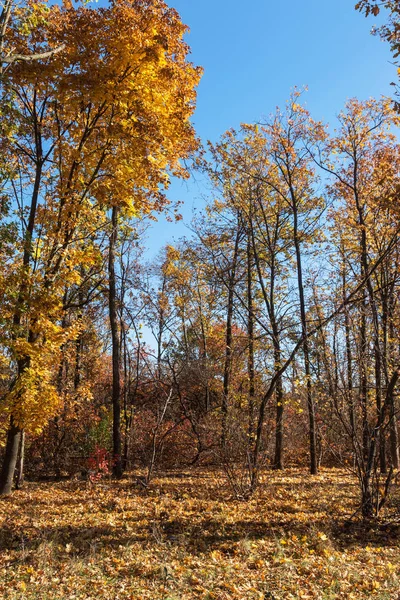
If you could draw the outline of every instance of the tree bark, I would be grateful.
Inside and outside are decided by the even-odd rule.
[[[316,435],[315,412],[315,405],[312,391],[308,332],[305,303],[303,278],[302,267],[302,260],[299,236],[298,233],[298,218],[296,200],[294,200],[292,205],[294,221],[294,241],[296,257],[296,262],[298,286],[300,306],[300,312],[302,331],[302,336],[304,339],[303,350],[307,396],[307,402],[309,421],[309,440],[310,462],[310,474],[318,474],[317,448]]]
[[[382,396],[381,373],[381,356],[379,351],[375,345],[375,376],[376,398],[376,409],[378,417],[379,418],[381,412],[384,411],[384,407],[382,403]],[[383,431],[380,431],[379,442],[379,457],[380,469],[381,473],[386,474],[387,472],[386,454],[386,450],[385,437]]]
[[[111,331],[112,345],[112,395],[113,417],[113,475],[118,478],[122,476],[121,435],[121,397],[120,374],[120,344],[118,324],[117,298],[116,285],[115,262],[115,251],[117,239],[118,225],[118,210],[115,205],[112,209],[112,228],[109,246],[109,259],[108,263],[109,271],[109,318]]]
[[[355,440],[356,428],[353,391],[353,365],[351,341],[351,333],[349,313],[347,307],[345,307],[344,312],[345,335],[346,355],[347,385],[349,408],[348,406],[351,432],[352,439]],[[347,293],[345,269],[345,265],[343,265],[343,275],[342,279],[343,283],[343,299],[345,299]]]
[[[20,442],[18,462],[16,481],[15,485],[16,489],[21,489],[23,485],[24,481],[24,470],[25,448],[25,431],[21,431]]]
[[[275,393],[276,397],[276,424],[275,447],[274,461],[273,466],[275,470],[283,470],[283,417],[284,413],[283,398],[283,391],[282,378],[280,377],[277,381]],[[280,367],[281,355],[280,348],[276,348],[274,353],[275,371],[277,371]]]
[[[389,404],[389,435],[390,451],[391,465],[393,468],[398,470],[400,467],[399,444],[399,440],[397,418],[394,394],[394,386],[392,391],[387,397]],[[393,319],[392,317],[394,309],[394,295],[390,301],[389,332],[390,343],[388,344],[389,348],[389,354],[391,354],[390,350],[394,349],[392,340],[395,340],[395,335]]]
[[[22,431],[19,427],[17,427],[12,416],[10,417],[10,425],[7,434],[7,439],[4,459],[0,477],[0,495],[9,495],[12,491],[14,475],[17,463],[19,449]]]
[[[32,255],[32,247],[42,174],[43,166],[43,159],[42,142],[40,126],[35,109],[33,113],[35,132],[35,142],[36,160],[35,179],[33,187],[29,216],[24,238],[24,243],[22,267],[23,269],[22,276],[23,278],[20,287],[13,318],[14,332],[15,339],[21,335],[20,329],[22,321],[23,307],[26,300],[27,286],[27,276]],[[11,414],[9,429],[7,433],[7,439],[6,448],[0,478],[0,495],[11,493],[12,487],[17,461],[22,429],[17,426]],[[18,367],[17,378],[21,376],[25,369],[29,367],[30,360],[28,356],[18,360]]]
[[[253,291],[252,262],[251,241],[248,235],[247,250],[247,293],[248,315],[247,329],[248,341],[248,372],[249,386],[248,395],[249,417],[249,426],[248,430],[250,444],[253,434],[254,425],[255,393],[255,376],[254,353],[254,312]]]
[[[227,430],[227,426],[229,406],[230,380],[232,356],[232,327],[234,303],[234,292],[236,272],[236,267],[239,242],[239,228],[236,233],[234,250],[228,284],[228,298],[226,322],[225,353],[223,384],[222,409],[221,447],[224,448],[226,444]]]

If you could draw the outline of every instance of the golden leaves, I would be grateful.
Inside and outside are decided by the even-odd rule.
[[[342,518],[332,519],[337,501],[345,502],[348,515],[354,510],[353,481],[347,472],[327,469],[313,483],[300,469],[289,469],[284,476],[270,473],[254,500],[239,503],[228,498],[221,484],[220,473],[216,470],[196,469],[196,473],[186,472],[176,479],[171,472],[168,477],[156,479],[145,495],[135,488],[131,479],[114,484],[104,484],[94,489],[81,482],[29,485],[15,496],[13,503],[0,503],[0,526],[4,537],[0,556],[0,594],[6,595],[6,589],[24,590],[26,599],[34,598],[38,589],[49,596],[90,598],[95,590],[98,595],[138,600],[154,600],[155,594],[161,590],[165,596],[182,600],[203,600],[207,598],[238,600],[259,600],[269,594],[284,599],[338,597],[360,600],[366,597],[395,596],[398,591],[399,553],[397,539],[382,537],[380,547],[370,541],[371,535],[356,521],[353,526],[360,536],[349,534]],[[296,511],[289,511],[296,501]]]
[[[181,176],[186,174],[179,164],[179,159],[188,157],[198,145],[189,119],[193,112],[196,96],[195,91],[201,72],[186,59],[188,48],[182,39],[185,28],[176,12],[168,9],[163,2],[148,2],[145,7],[140,1],[130,3],[120,0],[105,10],[86,7],[64,10],[57,6],[51,7],[47,24],[33,31],[30,40],[33,46],[44,37],[54,44],[65,44],[67,49],[37,69],[37,65],[21,65],[11,73],[17,85],[33,84],[41,95],[54,97],[55,104],[49,103],[45,116],[48,135],[54,136],[53,128],[68,130],[68,135],[58,139],[55,149],[63,169],[59,192],[60,198],[71,193],[71,183],[78,193],[84,193],[89,181],[91,192],[100,201],[109,203],[111,195],[114,200],[126,205],[133,203],[137,212],[149,212],[160,197],[158,185],[168,183],[167,169]],[[63,182],[68,185],[68,189],[63,188]],[[96,178],[90,181],[96,170]]]
[[[39,52],[44,47],[65,47],[48,60],[14,63],[7,72],[8,82],[15,90],[13,134],[4,139],[8,152],[20,166],[24,201],[33,214],[33,231],[22,236],[14,254],[14,264],[0,280],[7,292],[0,342],[7,347],[11,357],[21,363],[16,383],[3,402],[19,426],[35,432],[55,413],[60,402],[54,384],[61,346],[79,334],[80,320],[67,327],[61,324],[65,315],[63,299],[66,289],[77,289],[82,283],[82,268],[95,273],[103,267],[98,233],[107,227],[106,208],[118,204],[124,217],[134,217],[163,209],[168,202],[162,190],[169,186],[169,173],[184,177],[187,173],[179,162],[195,152],[198,144],[190,119],[195,107],[196,90],[202,72],[187,60],[189,48],[182,38],[186,30],[177,12],[158,0],[117,0],[105,9],[84,5],[75,7],[69,2],[44,8],[43,4],[31,4],[30,10],[37,18],[28,30],[12,28],[11,43],[24,54]],[[36,199],[29,197],[32,188],[38,190]]]
[[[25,366],[9,393],[5,396],[2,402],[2,408],[5,413],[12,414],[17,426],[30,432],[36,434],[40,433],[47,421],[56,414],[61,405],[61,399],[57,391],[55,383],[55,376],[62,346],[77,336],[82,325],[79,321],[74,322],[70,327],[66,328],[56,324],[53,320],[43,315],[34,322],[31,328],[32,341],[20,337],[15,340],[11,348],[16,359],[24,362]]]

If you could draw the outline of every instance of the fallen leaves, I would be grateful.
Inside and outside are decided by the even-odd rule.
[[[129,479],[113,484],[99,484],[95,489],[76,482],[53,484],[30,484],[10,500],[0,501],[0,597],[6,600],[100,600],[258,600],[272,598],[276,600],[338,598],[392,598],[399,588],[400,559],[398,530],[379,522],[366,528],[357,520],[350,523],[345,520],[353,511],[358,499],[353,497],[354,483],[346,473],[332,470],[324,472],[311,484],[306,473],[298,470],[267,474],[256,496],[247,502],[238,502],[230,497],[217,472],[197,470],[195,478],[190,472],[183,477],[156,478],[150,491],[138,490]],[[342,508],[335,512],[338,502]]]

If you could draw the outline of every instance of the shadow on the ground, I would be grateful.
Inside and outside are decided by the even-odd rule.
[[[400,523],[364,523],[360,521],[345,521],[318,519],[310,523],[301,523],[294,518],[282,520],[278,519],[240,520],[233,523],[226,523],[221,520],[206,518],[197,520],[194,525],[189,519],[167,518],[151,521],[146,527],[132,521],[128,527],[106,525],[102,526],[84,527],[69,526],[19,530],[3,527],[0,533],[0,550],[19,549],[28,554],[51,544],[54,552],[65,552],[65,548],[70,548],[69,552],[80,557],[90,556],[104,548],[126,548],[134,544],[153,545],[175,545],[184,547],[185,551],[193,554],[206,553],[218,550],[228,555],[235,553],[235,543],[265,539],[277,542],[284,536],[292,536],[312,538],[318,532],[325,532],[335,549],[342,550],[350,547],[381,546],[400,546]]]
[[[269,481],[267,472],[258,494],[256,507],[252,507],[253,517],[246,515],[246,501],[241,514],[240,505],[221,485],[216,473],[211,476],[204,473],[204,483],[199,485],[199,479],[203,479],[203,474],[199,472],[194,483],[192,474],[168,477],[160,474],[147,491],[135,486],[135,478],[112,485],[115,500],[120,495],[133,500],[149,495],[165,496],[171,500],[171,504],[160,516],[141,521],[133,517],[125,519],[124,525],[57,525],[40,528],[28,524],[40,507],[62,506],[65,512],[83,502],[84,484],[72,482],[58,486],[63,493],[57,498],[57,486],[48,486],[55,493],[54,500],[36,498],[33,504],[30,495],[2,499],[9,507],[8,517],[0,530],[0,551],[12,549],[21,551],[21,558],[49,545],[55,553],[63,553],[67,547],[72,554],[83,558],[107,548],[160,545],[184,547],[185,551],[194,554],[211,552],[217,550],[227,554],[235,554],[237,543],[265,539],[277,544],[282,537],[317,538],[319,533],[324,533],[335,548],[341,550],[357,547],[400,547],[400,522],[397,517],[391,522],[378,521],[363,522],[357,513],[352,520],[337,516],[330,488],[333,482],[337,499],[350,501],[349,506],[357,506],[356,482],[347,480],[331,482],[327,475],[304,482],[304,473],[283,473],[290,481]],[[180,502],[200,500],[208,502],[210,498],[220,503],[216,515],[212,507],[202,514],[200,509],[191,516],[179,511]],[[104,513],[112,515],[118,507],[116,502],[98,498],[93,489],[89,499]],[[224,519],[224,505],[235,507],[239,519],[231,522]],[[291,497],[301,491],[303,495],[298,507]],[[18,525],[18,513],[24,513],[25,525]],[[273,500],[279,489],[289,496]]]

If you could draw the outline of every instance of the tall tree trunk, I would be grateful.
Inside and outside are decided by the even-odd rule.
[[[274,463],[275,468],[282,468],[283,430],[283,393],[282,376],[279,371],[281,367],[281,353],[279,331],[275,309],[275,294],[276,258],[275,249],[271,249],[270,256],[271,263],[270,268],[269,294],[266,288],[252,222],[250,222],[250,229],[252,244],[252,252],[261,289],[262,294],[271,324],[274,352],[274,383],[269,389],[262,399],[260,404],[252,459],[251,488],[254,491],[258,481],[259,457],[262,446],[262,436],[266,406],[273,393],[275,393],[277,411],[276,424],[276,441]],[[276,228],[280,225],[277,221]]]
[[[274,469],[281,470],[283,469],[283,417],[284,413],[283,396],[283,391],[282,378],[280,377],[277,381],[275,393],[276,399],[276,424],[275,447],[274,461],[273,465]],[[276,371],[280,368],[281,354],[279,345],[274,351],[274,355],[275,371]]]
[[[381,473],[386,474],[387,472],[386,453],[386,449],[385,438],[383,428],[383,419],[379,417],[384,408],[382,404],[382,395],[381,372],[381,356],[376,343],[375,350],[375,377],[376,399],[376,409],[379,421],[380,423],[382,420],[382,429],[379,433],[379,457],[380,469]]]
[[[283,470],[283,418],[284,414],[283,393],[283,385],[282,376],[278,376],[275,390],[276,408],[276,420],[275,443],[275,452],[273,465],[274,469]],[[270,291],[270,319],[273,336],[274,358],[274,370],[276,374],[281,367],[281,348],[280,335],[275,308],[275,261],[272,256]]]
[[[229,404],[230,382],[232,355],[232,327],[234,303],[234,293],[237,261],[239,242],[239,227],[236,234],[234,250],[228,283],[228,298],[226,322],[225,353],[224,367],[223,384],[222,409],[221,445],[223,449],[226,445],[227,427]]]
[[[255,376],[254,353],[254,307],[253,296],[252,259],[251,242],[250,237],[248,237],[247,248],[247,294],[248,316],[247,324],[248,346],[248,365],[247,363],[249,385],[248,396],[249,418],[249,428],[248,426],[249,440],[250,445],[253,436],[254,424],[255,394]]]
[[[126,339],[126,332],[122,318],[121,319],[120,325],[121,329],[121,337],[123,357],[123,403],[124,425],[124,447],[122,461],[122,469],[127,471],[130,445],[130,438],[131,422],[130,415],[132,415],[132,409],[128,414],[128,403],[130,383],[130,367],[128,370],[128,353]]]
[[[361,314],[361,320],[359,333],[360,337],[360,400],[362,411],[362,421],[363,431],[362,438],[364,462],[368,463],[370,455],[369,449],[370,435],[370,431],[368,419],[368,378],[367,355],[368,348],[367,333],[367,294],[363,290],[363,299],[360,306]],[[355,182],[355,197],[356,205],[359,217],[359,225],[361,226],[360,243],[360,259],[361,279],[366,278],[368,271],[368,253],[367,246],[366,227],[364,219],[364,209],[360,202],[358,194],[356,190],[356,180]],[[367,283],[368,293],[371,285],[370,279],[368,279]],[[369,292],[371,302],[373,302],[373,298]]]
[[[388,396],[389,410],[389,430],[390,452],[391,464],[393,468],[397,470],[400,468],[399,445],[399,439],[397,421],[397,417],[395,407],[394,394],[392,393]]]
[[[310,462],[310,474],[318,474],[318,471],[315,412],[315,405],[312,390],[310,356],[308,336],[304,291],[301,250],[298,232],[298,218],[296,200],[294,200],[292,205],[294,221],[294,242],[295,248],[298,286],[300,306],[300,313],[302,330],[304,363],[306,380],[307,402],[309,421],[309,440]]]
[[[36,96],[35,94],[33,115],[35,130],[35,144],[36,160],[35,179],[33,187],[28,221],[25,233],[22,267],[22,274],[23,278],[20,286],[13,319],[16,339],[21,335],[20,329],[22,323],[23,307],[26,301],[27,287],[27,277],[32,254],[32,248],[41,181],[43,166],[43,160],[42,141],[40,127],[35,109]],[[12,484],[14,477],[21,437],[22,429],[17,426],[11,415],[7,436],[6,450],[0,475],[0,495],[11,494]],[[29,367],[29,358],[23,358],[18,361],[17,379],[21,376],[25,369]]]
[[[120,344],[118,324],[117,299],[115,267],[115,251],[117,239],[118,225],[118,210],[115,205],[112,209],[112,228],[109,245],[109,259],[108,263],[109,271],[109,318],[111,331],[112,345],[112,394],[113,416],[113,475],[118,478],[122,476],[121,433],[121,397],[120,374]]]
[[[356,428],[354,407],[353,384],[353,362],[352,358],[351,335],[350,319],[347,305],[344,309],[345,337],[346,353],[347,386],[349,407],[348,405],[352,441],[355,441]],[[343,299],[345,299],[347,294],[347,287],[345,269],[345,265],[343,265],[343,273],[342,277],[343,287]]]
[[[359,333],[360,339],[360,356],[359,367],[360,389],[360,400],[362,415],[362,439],[363,455],[365,463],[368,459],[369,451],[369,439],[370,435],[368,417],[368,407],[367,390],[368,386],[367,363],[367,350],[366,327],[366,302],[365,293],[363,293],[363,300],[361,304],[361,321]]]
[[[197,273],[196,280],[196,288],[198,300],[199,319],[200,323],[201,339],[201,358],[203,366],[203,369],[206,375],[204,402],[205,412],[209,411],[211,405],[210,396],[210,386],[208,368],[207,330],[205,325],[205,321],[203,311],[203,303],[202,292],[199,280],[199,273]]]
[[[396,408],[394,394],[394,385],[393,390],[387,396],[389,404],[389,431],[391,466],[395,469],[400,469],[399,442]],[[393,320],[390,315],[389,326],[389,336],[390,342],[389,347],[392,347],[395,333]],[[391,314],[393,314],[391,310]]]
[[[376,387],[376,402],[378,414],[385,412],[385,405],[381,406],[381,379],[382,357],[379,335],[380,330],[378,313],[375,294],[370,276],[367,277],[369,270],[369,262],[367,232],[367,225],[365,219],[365,208],[360,199],[357,189],[357,163],[355,163],[354,178],[354,195],[361,229],[360,238],[360,253],[361,275],[362,279],[366,278],[366,285],[372,317],[372,322],[374,330],[375,379]],[[371,454],[369,450],[370,442],[376,444],[375,436],[371,441],[370,430],[368,420],[368,377],[367,354],[368,349],[367,334],[367,296],[364,292],[363,296],[360,334],[361,348],[361,363],[360,386],[363,416],[363,440],[364,460],[369,462]],[[381,467],[386,470],[384,452],[384,438],[383,431],[379,430],[380,445],[379,449],[381,460]],[[379,423],[382,420],[378,418]],[[383,448],[381,452],[381,445]]]
[[[131,443],[134,403],[138,386],[139,378],[140,345],[138,346],[136,368],[136,377],[134,390],[131,389],[132,375],[131,361],[127,344],[127,333],[125,329],[123,331],[123,354],[124,376],[124,391],[123,395],[124,403],[124,423],[125,427],[124,436],[123,467],[124,471],[128,469]]]

